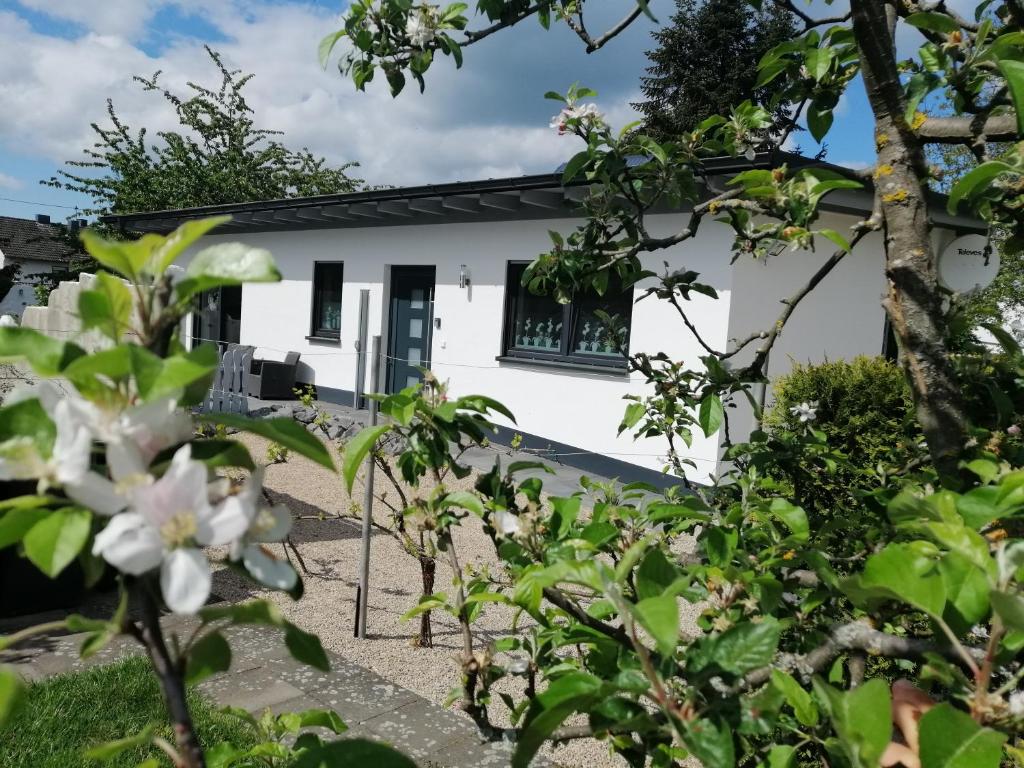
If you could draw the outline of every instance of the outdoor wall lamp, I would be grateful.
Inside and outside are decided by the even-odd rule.
[[[460,267],[460,278],[459,282],[460,288],[465,289],[471,284],[471,281],[467,267],[464,263]]]

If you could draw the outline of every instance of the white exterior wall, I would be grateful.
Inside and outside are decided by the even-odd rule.
[[[616,438],[627,395],[644,392],[640,377],[557,369],[495,360],[501,353],[507,262],[528,260],[551,246],[547,230],[572,231],[577,219],[485,223],[452,223],[223,235],[205,242],[239,240],[271,250],[284,277],[281,283],[244,285],[240,343],[257,346],[257,356],[280,359],[289,349],[302,353],[299,378],[325,388],[354,390],[360,289],[370,288],[369,335],[383,334],[387,271],[390,265],[436,265],[435,315],[442,327],[433,331],[432,370],[451,383],[452,394],[484,393],[506,404],[517,417],[518,430],[657,470],[663,466],[664,441],[660,438],[634,442],[628,434]],[[672,269],[691,268],[719,292],[719,301],[696,295],[686,308],[708,343],[718,349],[755,329],[770,326],[781,308],[778,300],[790,294],[828,254],[786,253],[763,264],[741,258],[730,268],[731,229],[708,220],[694,241],[648,256],[646,266],[660,273],[666,260]],[[802,361],[880,353],[884,321],[880,301],[884,285],[880,239],[869,238],[798,308],[771,355],[772,375],[787,371],[791,359]],[[696,366],[703,352],[668,303],[650,297],[633,306],[630,350],[662,351]],[[341,338],[338,344],[309,341],[314,261],[344,261]],[[696,435],[690,456],[698,463],[692,478],[705,481],[718,465],[718,439]],[[686,224],[685,214],[649,217],[652,234],[665,235]],[[748,412],[730,411],[735,441],[752,423]],[[854,218],[835,216],[825,224],[843,232]],[[467,264],[472,287],[459,288],[459,265]]]

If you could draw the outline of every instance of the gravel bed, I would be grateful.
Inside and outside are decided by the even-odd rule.
[[[305,575],[305,596],[297,602],[277,592],[261,591],[251,582],[224,568],[215,575],[214,593],[229,601],[257,597],[269,598],[279,604],[290,620],[319,635],[325,647],[436,703],[441,705],[460,679],[456,655],[461,651],[461,637],[456,620],[447,614],[432,612],[433,648],[419,647],[414,641],[419,629],[419,619],[403,622],[399,618],[415,604],[422,590],[419,565],[389,533],[374,529],[371,547],[371,579],[365,641],[353,637],[360,540],[361,501],[363,496],[362,476],[358,478],[351,497],[346,493],[341,478],[295,453],[286,462],[268,465],[265,483],[274,501],[288,505],[296,519],[291,537],[310,572]],[[501,569],[491,543],[476,518],[471,517],[452,533],[462,568],[489,568],[492,575],[499,576]],[[593,740],[578,740],[545,752],[559,765],[609,768],[627,765],[620,757],[609,754],[606,744]],[[492,640],[511,631],[514,611],[505,606],[488,604],[476,625],[480,640]],[[235,436],[247,445],[258,463],[266,460],[267,440],[246,434]],[[446,561],[438,559],[434,591],[448,590],[453,575]],[[378,500],[373,508],[374,521],[387,527],[391,510]],[[495,695],[491,708],[494,722],[507,725],[507,711]],[[449,488],[470,488],[473,475],[461,480],[450,478]],[[391,486],[378,470],[375,485],[378,489]],[[397,504],[393,491],[386,498]],[[525,626],[520,616],[519,631]]]

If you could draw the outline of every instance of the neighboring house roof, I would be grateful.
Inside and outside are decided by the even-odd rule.
[[[67,264],[72,256],[81,255],[81,251],[71,246],[64,237],[65,229],[62,225],[41,222],[34,220],[0,216],[0,249],[6,262],[38,261]]]
[[[231,221],[219,227],[217,233],[325,229],[411,224],[485,222],[508,220],[564,218],[578,215],[579,203],[586,194],[584,182],[563,185],[561,172],[508,178],[370,190],[319,196],[209,206],[185,209],[101,216],[101,221],[134,232],[168,232],[187,220],[220,215],[231,215]],[[704,171],[724,182],[729,174],[753,168],[771,168],[786,163],[793,167],[812,165],[848,175],[851,170],[786,152],[760,153],[753,160],[727,157],[704,160]],[[871,189],[834,191],[823,200],[821,210],[863,216],[871,214],[873,193]],[[967,231],[984,230],[984,225],[975,219],[947,214],[944,197],[935,194],[931,213],[936,224]]]

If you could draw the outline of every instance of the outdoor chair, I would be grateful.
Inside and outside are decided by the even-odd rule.
[[[294,390],[300,353],[294,352],[288,352],[284,361],[253,359],[247,381],[248,387],[247,391],[249,396],[261,399],[294,399]]]

